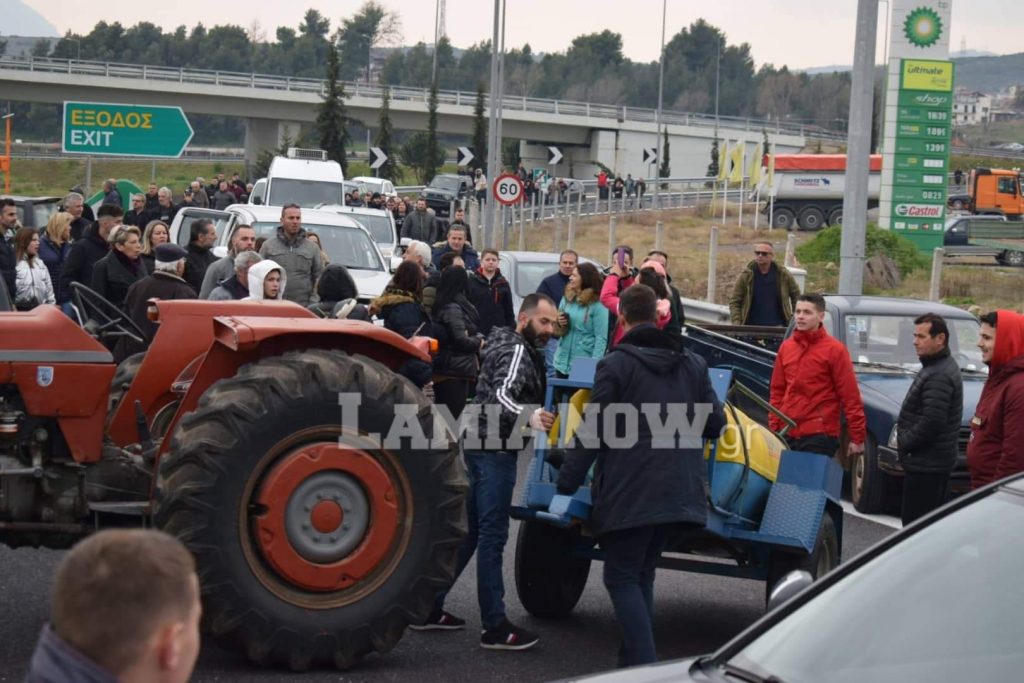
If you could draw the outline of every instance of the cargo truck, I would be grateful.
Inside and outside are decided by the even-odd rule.
[[[827,225],[841,225],[845,187],[846,154],[779,154],[775,157],[774,176],[770,183],[767,174],[756,189],[763,203],[761,210],[764,215],[771,213],[772,228],[817,230]],[[881,183],[881,155],[871,155],[870,160],[870,172],[868,188],[868,209],[878,207]]]
[[[979,168],[971,170],[968,179],[968,193],[952,195],[947,200],[949,208],[956,210],[966,210],[973,214],[986,215],[1002,215],[1011,220],[1021,220],[1024,216],[1024,196],[1021,189],[1020,174],[1018,170]]]

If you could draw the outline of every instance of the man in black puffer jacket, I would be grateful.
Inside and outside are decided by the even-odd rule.
[[[935,314],[925,314],[915,320],[914,345],[922,365],[903,402],[897,424],[897,440],[899,460],[905,472],[903,485],[902,520],[905,525],[940,506],[944,501],[948,479],[956,461],[963,406],[961,370],[951,355],[948,345],[949,331],[943,318]]]
[[[623,291],[618,306],[627,333],[598,364],[588,408],[596,408],[596,414],[585,419],[578,436],[580,444],[569,451],[560,469],[556,487],[562,495],[576,492],[596,459],[592,492],[594,508],[589,524],[605,552],[604,580],[623,634],[618,666],[632,666],[656,661],[651,610],[655,568],[668,537],[675,526],[702,527],[707,519],[706,469],[702,438],[717,439],[725,422],[722,406],[713,390],[705,361],[683,349],[682,337],[657,328],[657,298],[652,288],[636,283]],[[626,419],[629,410],[641,412],[635,419]],[[615,424],[604,427],[606,413]],[[605,441],[614,433],[617,444]]]

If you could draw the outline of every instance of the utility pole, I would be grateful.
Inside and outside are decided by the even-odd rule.
[[[846,190],[844,194],[838,293],[842,295],[861,295],[863,288],[863,266],[865,251],[870,148],[873,108],[873,84],[878,13],[877,0],[858,0],[856,31],[849,112],[846,179]]]
[[[665,43],[665,35],[667,4],[667,0],[663,0],[663,11],[661,37],[661,46],[659,56],[659,68],[658,101],[656,115],[656,141],[655,150],[659,150],[655,162],[654,206],[660,210],[660,166],[664,151],[662,147],[662,119]]]
[[[490,82],[488,139],[487,180],[492,183],[498,172],[498,140],[497,119],[500,107],[498,99],[498,90],[500,86],[499,75],[499,44],[502,33],[501,28],[504,0],[494,0],[494,25],[493,29]],[[493,210],[484,210],[484,246],[489,246],[493,243],[494,215]],[[490,196],[487,200],[488,207],[492,207],[494,200]]]

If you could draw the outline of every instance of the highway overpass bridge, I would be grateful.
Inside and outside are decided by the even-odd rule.
[[[242,73],[70,60],[0,57],[0,87],[3,99],[47,103],[73,101],[180,106],[187,113],[233,116],[245,119],[245,159],[251,163],[261,150],[277,147],[286,136],[295,139],[301,124],[314,122],[325,84],[320,80]],[[656,146],[655,110],[641,108],[508,96],[503,99],[503,138],[521,140],[522,157],[529,167],[547,165],[547,145],[556,145],[565,153],[563,161],[551,169],[556,175],[591,177],[597,161],[622,174],[651,177],[654,169],[643,163],[643,148]],[[672,175],[699,176],[706,172],[716,121],[712,116],[664,110],[662,120],[669,134]],[[799,151],[813,138],[838,136],[797,126],[781,126],[774,122],[720,116],[718,122],[719,138],[747,141],[751,148],[763,140],[764,130],[780,152]],[[439,91],[438,128],[441,133],[470,135],[472,128],[475,92]],[[424,130],[427,125],[427,90],[396,87],[391,89],[391,117],[395,129]],[[378,122],[382,90],[378,84],[346,83],[348,115],[373,129]]]

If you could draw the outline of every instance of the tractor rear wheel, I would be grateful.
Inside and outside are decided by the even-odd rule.
[[[466,530],[465,483],[454,442],[445,435],[437,444],[420,442],[407,435],[418,427],[429,440],[433,436],[429,402],[407,381],[374,360],[337,351],[309,350],[265,358],[242,367],[235,377],[216,382],[202,397],[196,410],[183,418],[175,430],[169,454],[160,466],[164,484],[155,522],[183,541],[195,556],[201,579],[205,629],[260,665],[285,665],[297,671],[328,664],[347,669],[371,651],[385,652],[398,643],[406,626],[427,618],[437,591],[452,581],[458,548]],[[406,415],[404,436],[392,443],[387,437],[396,415]],[[380,434],[384,444],[376,443],[366,435]]]
[[[108,420],[112,417],[121,399],[128,390],[145,358],[146,352],[139,352],[128,357],[119,364],[111,381],[108,397]]]
[[[823,512],[813,552],[807,555],[803,555],[781,551],[772,551],[769,559],[768,574],[765,586],[765,598],[767,603],[772,591],[780,580],[793,570],[806,570],[816,581],[840,564],[840,556],[838,535],[833,518],[827,509]]]
[[[591,562],[590,558],[573,556],[572,549],[586,545],[578,528],[561,529],[539,521],[524,520],[520,524],[517,540],[515,560],[515,579],[518,596],[525,609],[536,617],[565,618],[570,614],[578,602],[587,583]]]

